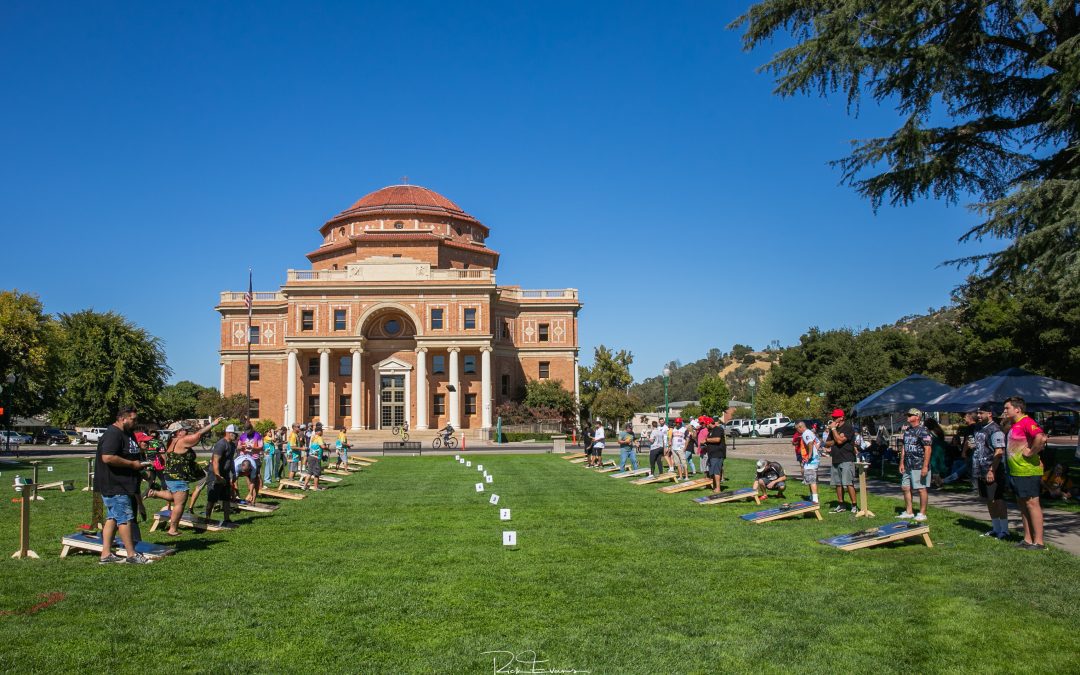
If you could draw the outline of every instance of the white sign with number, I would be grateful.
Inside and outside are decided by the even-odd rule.
[[[476,492],[480,493],[484,491],[484,484],[482,483],[477,483],[475,486]]]
[[[511,512],[509,508],[500,509],[500,521],[511,521]]]
[[[47,469],[48,472],[53,472],[53,470],[54,470],[52,466],[48,466]]]
[[[472,464],[471,465],[471,461],[466,461],[465,463],[467,468],[468,467],[471,468]]]
[[[490,500],[489,498],[489,503],[493,505],[497,505],[499,502],[499,495],[495,494],[492,494]]]
[[[461,455],[456,455],[455,454],[454,459],[459,461],[461,459],[460,456]]]
[[[506,546],[515,546],[517,543],[516,531],[503,531],[503,544]]]
[[[485,479],[485,481],[486,483],[491,484],[493,481],[493,476],[489,475],[487,475]]]
[[[483,466],[484,465],[478,464],[477,466],[477,470],[482,472],[484,471]]]

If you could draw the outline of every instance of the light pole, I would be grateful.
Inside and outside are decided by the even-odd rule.
[[[8,404],[4,409],[4,416],[6,431],[6,451],[10,454],[11,436],[11,426],[10,422],[12,414],[10,409],[11,391],[13,386],[18,379],[15,374],[8,374],[5,379],[6,387],[0,387],[0,392],[6,389],[7,393],[6,399]]]
[[[757,420],[756,421],[755,402],[755,390],[756,382],[754,378],[751,378],[747,381],[751,391],[751,432],[753,433]]]
[[[668,425],[669,409],[668,386],[671,370],[669,367],[665,366],[663,370],[664,382],[665,415],[665,425]]]

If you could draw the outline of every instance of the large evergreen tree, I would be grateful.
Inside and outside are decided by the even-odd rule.
[[[56,393],[56,361],[54,357],[58,332],[54,321],[44,313],[42,303],[34,296],[14,290],[0,292],[0,384],[3,388],[0,398],[0,405],[5,406],[5,416],[29,417],[47,410],[51,405]],[[14,381],[8,382],[10,376]]]

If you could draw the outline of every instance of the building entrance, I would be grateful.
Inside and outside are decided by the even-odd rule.
[[[380,429],[387,429],[402,425],[406,418],[406,400],[405,375],[380,375]]]

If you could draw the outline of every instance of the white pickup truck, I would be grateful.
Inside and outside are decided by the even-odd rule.
[[[107,429],[103,427],[76,427],[80,443],[97,443],[100,439],[102,435]]]
[[[773,436],[777,430],[791,422],[791,419],[780,414],[777,414],[763,419],[758,422],[757,429],[758,434],[762,436]]]
[[[725,427],[729,435],[736,437],[748,436],[749,437],[755,437],[759,435],[757,424],[749,419],[732,419]]]

